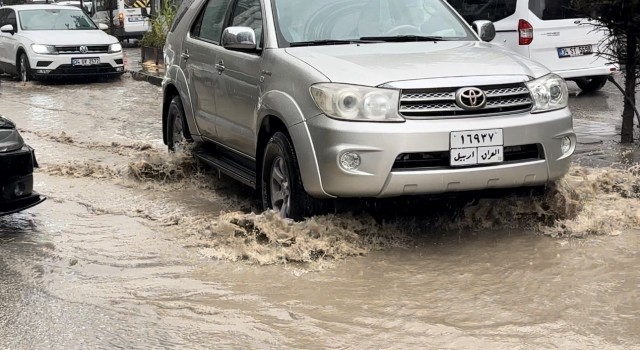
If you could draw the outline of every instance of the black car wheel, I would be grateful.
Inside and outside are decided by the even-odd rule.
[[[28,82],[32,79],[31,75],[31,71],[28,58],[26,54],[25,53],[21,53],[19,59],[19,75],[20,81],[24,82]]]
[[[321,213],[327,205],[326,201],[314,198],[308,195],[304,189],[295,152],[288,137],[283,132],[276,132],[270,139],[265,148],[261,172],[261,187],[263,208],[278,211],[281,217],[299,220],[312,215]]]
[[[606,83],[608,79],[608,76],[597,76],[595,77],[584,78],[576,79],[575,81],[579,88],[584,92],[592,92],[600,90]]]
[[[169,151],[181,151],[187,143],[192,142],[186,122],[183,106],[179,96],[175,96],[172,100],[168,109],[167,124],[167,143]]]

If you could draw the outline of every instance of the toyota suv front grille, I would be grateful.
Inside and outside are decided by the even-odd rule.
[[[456,93],[460,88],[456,87],[450,88],[418,89],[412,89],[402,90],[400,101],[400,114],[408,119],[421,119],[449,117],[473,117],[509,113],[514,114],[531,110],[533,103],[528,88],[523,84],[509,84],[503,85],[481,86],[477,87],[485,93],[486,103],[482,108],[472,109],[464,109],[456,102]]]

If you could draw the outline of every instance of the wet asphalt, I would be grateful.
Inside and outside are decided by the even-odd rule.
[[[284,227],[277,221],[270,221],[263,227],[314,233],[316,246],[308,251],[334,252],[335,259],[320,259],[315,265],[286,261],[285,244],[270,248],[245,238],[238,239],[237,220],[254,220],[250,213],[257,208],[252,192],[230,180],[210,174],[190,173],[191,162],[166,154],[160,131],[161,89],[125,75],[121,80],[64,84],[20,83],[3,78],[0,88],[0,113],[16,121],[27,143],[35,148],[42,168],[35,173],[37,190],[50,198],[45,203],[27,211],[0,219],[0,349],[194,349],[367,348],[512,349],[640,349],[639,234],[637,227],[621,226],[608,233],[581,237],[550,237],[529,226],[476,227],[463,229],[412,227],[408,235],[365,218],[344,217],[311,220],[306,226]],[[587,171],[625,169],[639,161],[637,147],[618,145],[622,98],[610,83],[603,91],[586,95],[572,85],[570,103],[580,141],[574,163]],[[375,248],[352,245],[344,236],[364,231]],[[596,198],[620,211],[631,204],[605,193]],[[510,211],[498,211],[498,221],[509,221]],[[313,225],[332,228],[325,231]]]

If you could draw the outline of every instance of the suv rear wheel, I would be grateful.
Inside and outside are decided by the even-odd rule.
[[[278,211],[281,217],[299,220],[320,212],[325,201],[311,197],[307,194],[303,186],[296,155],[288,137],[283,132],[276,132],[267,143],[264,153],[261,174],[261,187],[263,208],[266,210],[270,209]]]
[[[582,91],[587,92],[591,92],[600,90],[606,83],[608,79],[608,76],[597,76],[593,77],[589,77],[576,79],[575,81],[578,86]]]

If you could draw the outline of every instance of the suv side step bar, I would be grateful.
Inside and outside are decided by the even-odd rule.
[[[228,156],[223,152],[220,151],[216,152],[212,152],[200,147],[197,147],[192,150],[194,157],[230,177],[244,184],[256,189],[256,172],[234,160],[233,158]]]

